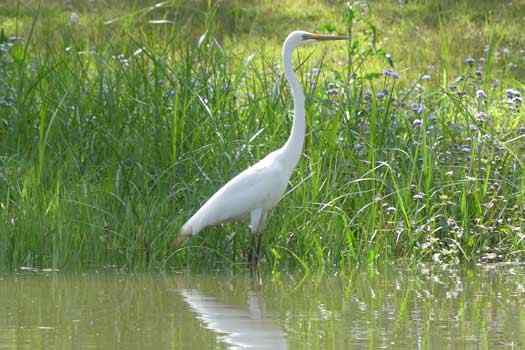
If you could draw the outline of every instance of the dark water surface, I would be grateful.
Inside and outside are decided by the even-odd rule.
[[[108,273],[72,274],[24,272],[0,276],[0,349],[317,349],[525,349],[525,266],[517,264],[500,264],[460,269],[444,269],[436,267],[422,267],[415,269],[365,269],[335,276],[273,275],[263,276],[259,282],[249,276],[166,274],[128,274]]]

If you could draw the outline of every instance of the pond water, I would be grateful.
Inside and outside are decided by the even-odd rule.
[[[91,273],[77,275],[46,272],[25,272],[0,276],[0,349],[296,349],[525,349],[525,266],[517,264],[500,264],[459,269],[425,266],[411,269],[391,268],[358,270],[334,276],[290,274],[272,274],[258,277],[223,275]]]

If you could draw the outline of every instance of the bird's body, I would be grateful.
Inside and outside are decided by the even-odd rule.
[[[281,150],[277,150],[268,155],[260,161],[245,170],[233,178],[214,194],[186,223],[181,230],[181,235],[195,235],[206,227],[216,225],[228,221],[245,219],[253,212],[254,217],[260,211],[261,218],[251,220],[251,230],[256,233],[263,224],[267,212],[277,205],[287,187],[288,180],[291,174],[290,170],[284,164]]]
[[[305,117],[305,97],[302,89],[293,70],[292,63],[292,52],[298,46],[312,42],[324,40],[336,40],[347,39],[347,37],[313,34],[302,31],[294,31],[288,36],[283,45],[282,53],[283,57],[284,73],[292,93],[294,106],[294,119],[291,133],[286,143],[281,147],[233,178],[208,199],[204,205],[185,223],[180,231],[176,241],[176,246],[188,238],[199,233],[204,228],[228,221],[250,218],[250,228],[253,233],[261,233],[269,211],[277,205],[286,190],[289,179],[300,158],[303,147],[306,128]]]

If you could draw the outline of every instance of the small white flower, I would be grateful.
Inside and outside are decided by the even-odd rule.
[[[466,64],[470,66],[474,65],[475,61],[474,58],[470,57],[469,57],[465,59],[464,62]]]
[[[72,12],[70,15],[69,19],[70,25],[76,25],[78,24],[80,20],[80,16],[75,12]]]
[[[387,213],[391,214],[396,212],[398,210],[394,207],[390,206],[387,208],[386,209]]]
[[[420,192],[419,192],[413,196],[413,199],[420,200],[424,198],[424,193]]]

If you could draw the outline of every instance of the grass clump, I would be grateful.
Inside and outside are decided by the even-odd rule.
[[[260,14],[270,9],[265,4],[228,2],[212,3],[167,1],[159,4],[138,2],[123,7],[86,7],[85,3],[7,6],[0,15],[8,20],[1,37],[0,73],[0,267],[11,268],[25,265],[57,268],[115,266],[140,269],[193,266],[228,267],[244,264],[249,240],[240,224],[211,229],[193,241],[190,249],[173,251],[168,246],[182,223],[203,201],[231,177],[283,143],[291,129],[290,97],[281,72],[278,44],[285,34],[271,31],[274,20],[286,29],[279,16],[317,20],[317,28],[354,34],[350,44],[300,50],[295,60],[306,94],[308,132],[304,156],[292,180],[291,190],[272,215],[264,237],[264,255],[268,266],[276,269],[297,266],[312,269],[340,268],[358,262],[370,262],[401,257],[449,262],[523,258],[525,239],[525,200],[523,82],[516,73],[522,69],[514,48],[501,47],[500,33],[495,28],[485,36],[487,47],[456,60],[445,29],[450,12],[436,14],[442,48],[433,71],[403,68],[416,56],[395,54],[399,47],[386,50],[378,25],[388,17],[378,18],[372,6],[314,5],[319,17],[311,17],[292,0],[288,8],[276,6],[277,16],[260,23]],[[426,5],[412,4],[395,11],[421,11],[413,17],[429,21]],[[267,36],[268,42],[252,48]],[[251,21],[237,19],[247,14]]]

